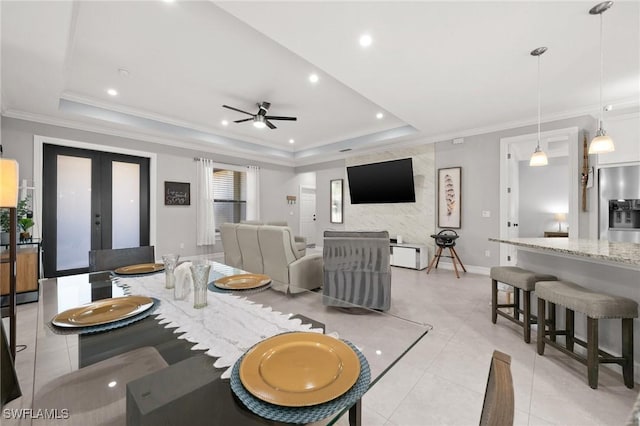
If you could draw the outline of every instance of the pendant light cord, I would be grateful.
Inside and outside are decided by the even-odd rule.
[[[603,11],[600,15],[600,102],[599,106],[600,110],[600,129],[602,129],[603,123],[603,113],[604,109],[603,98],[603,70],[604,66],[603,53]]]
[[[542,55],[538,55],[538,74],[537,78],[538,92],[538,115],[537,134],[538,132],[537,139],[537,145],[538,151],[540,148],[540,144],[541,122],[541,101],[540,78],[540,56]]]

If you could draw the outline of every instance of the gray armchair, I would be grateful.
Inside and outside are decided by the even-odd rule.
[[[388,231],[376,232],[324,231],[323,266],[324,283],[323,288],[323,304],[330,306],[353,307],[354,305],[386,311],[390,308],[391,294],[390,244]]]

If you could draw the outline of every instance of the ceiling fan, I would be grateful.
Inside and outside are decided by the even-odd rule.
[[[253,121],[253,125],[257,128],[261,128],[268,127],[271,129],[276,129],[276,126],[271,123],[270,120],[280,120],[295,121],[298,119],[295,117],[275,116],[271,116],[267,115],[269,109],[271,105],[269,102],[264,101],[260,103],[257,103],[258,109],[257,113],[253,114],[227,105],[221,105],[225,108],[229,109],[246,114],[253,117],[234,121],[235,123],[239,123],[249,121]]]

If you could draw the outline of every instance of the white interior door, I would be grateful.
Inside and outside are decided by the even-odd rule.
[[[300,186],[300,231],[302,236],[306,237],[307,241],[307,244],[315,244],[316,230],[316,191],[315,187],[304,186]]]
[[[537,134],[527,134],[518,136],[501,139],[500,184],[500,238],[506,239],[519,237],[519,213],[520,197],[527,197],[528,188],[521,188],[519,176],[519,161],[527,161],[537,142]],[[570,237],[574,238],[578,236],[578,180],[573,177],[578,175],[578,129],[574,127],[545,132],[541,133],[540,143],[543,150],[551,157],[569,156],[567,172],[570,184],[567,196],[569,213],[567,223]],[[500,265],[517,265],[517,250],[511,244],[500,244]]]

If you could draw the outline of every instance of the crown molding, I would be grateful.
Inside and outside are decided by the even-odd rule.
[[[219,149],[201,142],[196,142],[170,139],[144,133],[117,129],[91,124],[44,115],[31,113],[12,109],[9,109],[2,112],[2,116],[12,118],[61,127],[125,138],[160,144],[162,145],[203,152],[228,156],[235,156],[241,159],[245,159],[282,166],[295,167],[293,159],[289,160],[287,159],[266,157],[263,155],[256,155],[250,151],[229,148]]]

